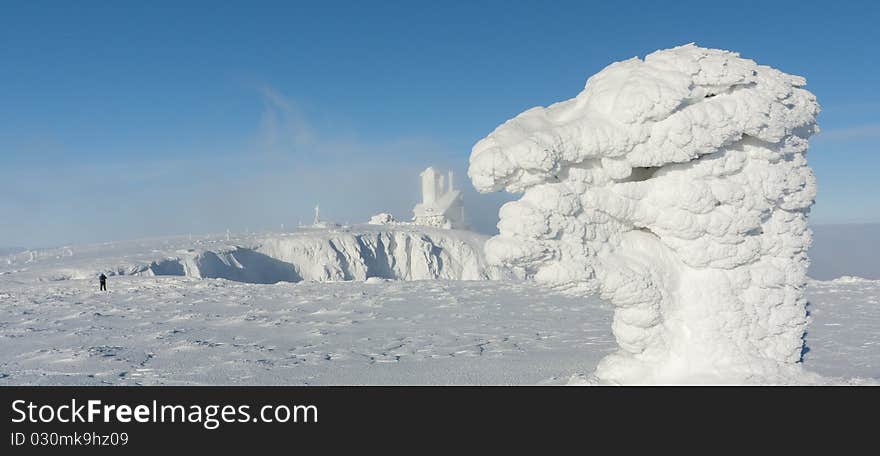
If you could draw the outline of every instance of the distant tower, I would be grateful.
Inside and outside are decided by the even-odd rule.
[[[319,204],[316,204],[314,211],[315,215],[314,216],[314,220],[313,224],[317,226],[318,225],[320,225],[320,209]]]
[[[421,173],[422,183],[422,200],[423,204],[433,204],[437,197],[438,192],[437,185],[437,175],[433,167],[429,167]]]
[[[433,167],[429,167],[420,174],[422,186],[422,202],[414,206],[414,223],[421,225],[448,228],[466,228],[464,217],[463,200],[462,193],[454,188],[452,170],[445,175],[439,174]]]

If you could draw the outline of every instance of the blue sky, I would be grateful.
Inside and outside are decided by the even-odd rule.
[[[429,164],[457,168],[462,186],[471,146],[500,123],[527,108],[570,98],[582,89],[585,79],[612,62],[690,42],[738,51],[744,56],[805,78],[824,109],[819,121],[824,132],[813,140],[809,158],[821,185],[813,215],[814,223],[880,222],[876,183],[880,129],[880,8],[873,2],[597,2],[322,2],[318,5],[289,2],[32,2],[4,2],[0,19],[0,246],[44,246],[158,235],[267,229],[308,221],[315,202],[320,201],[324,213],[340,222],[359,221],[383,209],[406,217],[418,197],[416,172]],[[467,203],[476,228],[491,231],[502,195],[467,194]]]

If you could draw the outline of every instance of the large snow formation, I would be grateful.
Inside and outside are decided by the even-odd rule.
[[[738,53],[698,47],[691,44],[612,64],[588,80],[584,89],[573,99],[527,110],[503,124],[473,147],[468,173],[478,191],[522,192],[522,199],[505,204],[500,210],[499,235],[487,241],[486,252],[489,262],[516,268],[538,281],[598,292],[616,305],[612,328],[620,350],[601,361],[592,379],[612,383],[721,383],[804,381],[809,375],[799,367],[807,318],[803,293],[811,234],[805,222],[815,195],[815,181],[805,157],[809,136],[816,132],[815,118],[819,110],[814,96],[803,88],[805,80],[739,57]]]

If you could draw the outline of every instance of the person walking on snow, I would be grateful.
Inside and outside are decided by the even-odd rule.
[[[105,274],[102,273],[99,277],[100,286],[100,290],[102,291],[106,291],[106,282],[107,278]]]

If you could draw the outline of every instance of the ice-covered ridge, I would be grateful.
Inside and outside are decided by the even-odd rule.
[[[498,277],[497,268],[487,267],[483,259],[482,246],[484,239],[470,233],[437,230],[430,233],[395,229],[386,231],[309,233],[301,235],[279,236],[261,239],[249,246],[237,246],[216,251],[203,251],[191,256],[184,256],[151,264],[143,273],[150,275],[182,275],[205,278],[220,278],[253,283],[273,283],[280,282],[365,280],[372,277],[397,280],[445,279],[450,280],[482,280]]]
[[[192,241],[180,238],[162,241],[132,241],[124,243],[65,248],[60,250],[38,251],[9,261],[2,273],[37,276],[43,280],[88,279],[102,273],[109,275],[184,276],[199,278],[221,278],[242,282],[267,284],[280,282],[365,280],[371,278],[402,280],[444,279],[449,280],[484,280],[503,276],[498,267],[487,266],[482,252],[486,237],[473,232],[406,226],[381,226],[363,225],[349,228],[305,229],[294,232],[246,236],[228,240],[216,237]]]

